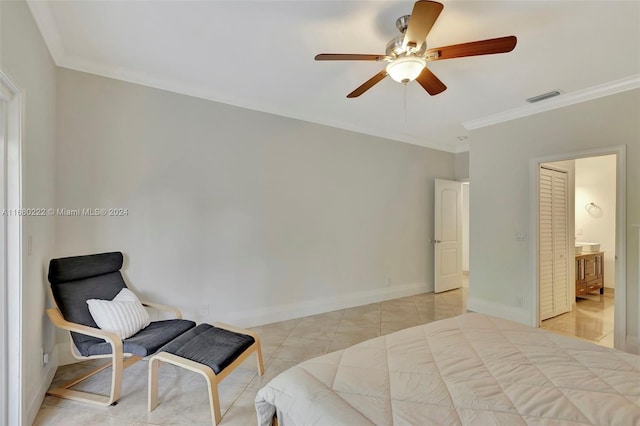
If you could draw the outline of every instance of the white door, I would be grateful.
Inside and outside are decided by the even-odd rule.
[[[568,233],[568,177],[566,172],[541,167],[539,175],[539,237],[539,269],[538,273],[540,293],[539,303],[540,317],[541,321],[569,311],[569,260],[567,244]]]
[[[462,182],[435,179],[434,222],[434,289],[436,293],[442,292],[462,287]]]

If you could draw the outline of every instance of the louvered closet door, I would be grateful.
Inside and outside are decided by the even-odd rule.
[[[540,292],[540,319],[544,320],[568,311],[569,307],[568,264],[567,234],[568,230],[568,210],[567,206],[568,194],[568,178],[567,173],[541,167],[539,185],[539,270]]]

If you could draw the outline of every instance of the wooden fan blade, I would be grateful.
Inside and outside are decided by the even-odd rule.
[[[385,55],[356,54],[319,54],[314,57],[316,61],[341,60],[349,60],[372,61],[380,61],[384,59]]]
[[[433,96],[438,94],[442,92],[447,89],[446,85],[426,67],[425,67],[421,73],[416,80],[429,94]]]
[[[432,28],[443,8],[443,4],[433,1],[417,1],[414,6],[405,35],[403,42],[404,49],[408,46],[420,49],[426,38]]]
[[[427,50],[426,57],[430,60],[439,60],[463,57],[484,55],[511,52],[515,47],[518,39],[515,36],[504,37],[465,43],[437,48]],[[437,57],[428,58],[437,52]]]
[[[378,73],[364,83],[356,89],[347,95],[347,98],[354,98],[360,96],[376,84],[382,80],[388,75],[385,69],[384,69]]]

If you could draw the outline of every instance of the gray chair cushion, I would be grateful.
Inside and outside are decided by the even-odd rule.
[[[172,320],[158,321],[154,322],[134,335],[128,338],[123,341],[123,351],[144,357],[153,354],[162,346],[196,326],[194,321],[174,319]],[[111,345],[100,339],[94,339],[98,342],[88,343],[84,343],[82,348],[78,347],[78,350],[86,356],[110,354],[112,351]]]
[[[218,328],[208,324],[201,324],[178,337],[166,345],[159,349],[159,352],[167,352],[208,366],[213,370],[215,374],[218,374],[231,363],[256,341],[250,336],[233,332],[225,329]]]
[[[49,267],[48,279],[51,284],[62,283],[119,271],[122,267],[123,263],[123,254],[119,252],[106,253],[71,257],[55,259],[51,260]]]
[[[63,317],[68,321],[92,327],[98,328],[90,313],[86,300],[93,299],[112,300],[126,285],[119,270],[122,266],[124,256],[119,252],[98,254],[54,259],[50,262],[48,276],[55,301]],[[76,346],[80,351],[82,355],[87,356],[81,349],[105,340],[72,332],[71,335]]]
[[[50,261],[48,277],[55,301],[62,315],[67,321],[92,327],[98,328],[88,308],[86,301],[92,299],[112,300],[122,289],[127,287],[120,272],[123,262],[123,256],[121,252],[112,252],[99,254],[54,259]],[[124,352],[144,356],[154,353],[157,349],[185,331],[195,327],[195,322],[183,320],[165,321],[153,322],[147,327],[124,341]],[[107,354],[111,353],[111,346],[102,339],[72,332],[71,335],[75,345],[83,356]]]

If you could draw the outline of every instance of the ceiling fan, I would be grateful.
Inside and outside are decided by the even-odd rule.
[[[339,60],[351,60],[387,62],[386,67],[346,96],[352,99],[361,95],[388,76],[398,82],[405,84],[415,80],[431,95],[436,95],[446,90],[447,86],[426,67],[427,62],[446,59],[511,52],[515,47],[517,40],[515,36],[510,36],[471,42],[436,48],[427,49],[426,38],[444,7],[441,3],[427,0],[416,1],[411,15],[406,15],[397,19],[396,26],[402,34],[394,38],[386,45],[386,55],[366,54],[317,54],[314,59],[318,61]]]

